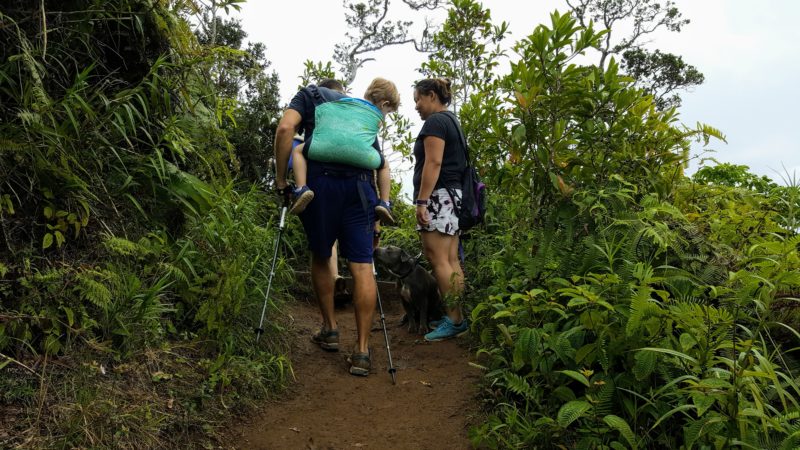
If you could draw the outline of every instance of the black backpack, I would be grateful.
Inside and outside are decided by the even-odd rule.
[[[444,114],[449,117],[453,122],[459,134],[465,153],[466,166],[461,178],[461,207],[456,211],[459,221],[459,229],[464,230],[468,230],[484,222],[485,211],[486,207],[486,186],[481,180],[476,169],[470,160],[469,153],[465,137],[453,114],[448,111]],[[448,191],[453,199],[455,204],[453,192]]]

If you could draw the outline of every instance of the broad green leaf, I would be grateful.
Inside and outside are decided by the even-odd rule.
[[[46,233],[43,239],[42,245],[42,249],[46,249],[52,246],[54,239],[53,235],[50,233]]]
[[[557,372],[565,375],[583,384],[588,387],[592,386],[591,385],[588,379],[584,375],[579,372],[570,370],[561,370]]]
[[[514,312],[510,310],[506,309],[498,312],[493,315],[492,318],[495,319],[507,317],[512,317],[514,316]]]
[[[714,404],[715,400],[713,397],[704,394],[702,393],[696,392],[691,394],[692,402],[697,408],[697,414],[699,418]]]
[[[683,351],[687,351],[694,347],[698,343],[695,339],[691,334],[687,333],[682,333],[679,340],[680,340],[681,347]]]
[[[64,310],[64,311],[67,317],[67,323],[71,328],[74,324],[74,313],[72,309],[68,307],[65,306],[61,308]]]
[[[513,131],[512,138],[518,146],[524,143],[526,135],[526,128],[525,124],[521,124],[515,127]]]
[[[54,233],[55,238],[58,249],[62,246],[65,241],[65,239],[64,234],[57,230]]]
[[[588,300],[582,297],[574,297],[568,302],[567,306],[570,307],[580,306],[589,303]]]

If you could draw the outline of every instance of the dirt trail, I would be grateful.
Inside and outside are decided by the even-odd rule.
[[[388,449],[470,449],[467,437],[468,422],[476,412],[475,392],[479,371],[468,364],[471,356],[464,341],[459,339],[429,344],[399,325],[403,310],[390,285],[381,289],[394,364],[397,369],[397,385],[392,385],[382,330],[377,313],[370,343],[373,355],[371,374],[365,378],[349,375],[346,357],[356,337],[352,306],[337,309],[341,350],[337,353],[325,352],[309,341],[309,336],[319,325],[319,314],[315,304],[300,299],[289,308],[294,322],[295,343],[292,358],[296,382],[281,400],[266,404],[252,420],[233,432],[233,446],[243,449],[293,450]]]

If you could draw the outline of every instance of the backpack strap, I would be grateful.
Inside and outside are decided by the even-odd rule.
[[[464,150],[465,158],[465,170],[469,169],[470,165],[470,161],[469,154],[465,137],[457,121],[456,122],[455,114],[449,111],[442,111],[441,113],[450,119],[454,125],[458,133]],[[445,187],[450,197],[454,207],[456,205],[454,192],[450,187]],[[464,194],[462,191],[462,197]],[[462,256],[462,262],[463,260],[463,254]]]
[[[312,84],[306,87],[306,88],[311,96],[313,104],[316,107],[326,102],[319,89],[316,85]]]
[[[453,123],[459,135],[464,151],[465,155],[466,167],[469,167],[471,164],[468,148],[465,137],[461,128],[455,118],[455,114],[449,111],[443,111],[442,113],[450,119]]]

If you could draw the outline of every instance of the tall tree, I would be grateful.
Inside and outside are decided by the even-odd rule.
[[[422,65],[420,71],[424,76],[449,78],[453,83],[454,96],[452,105],[456,111],[469,100],[471,93],[490,91],[500,57],[506,55],[500,47],[500,42],[507,36],[508,26],[505,22],[494,26],[491,21],[491,11],[473,0],[454,0],[442,28],[432,37],[430,58]]]
[[[213,97],[227,106],[229,118],[225,125],[236,159],[238,172],[243,178],[253,182],[268,182],[267,178],[272,173],[267,166],[276,124],[280,114],[279,95],[279,78],[275,71],[268,72],[272,63],[266,59],[266,48],[263,43],[245,43],[248,34],[243,30],[239,20],[227,20],[214,16],[215,26],[201,26],[196,32],[198,39],[212,54],[213,62],[208,71],[208,75],[213,79],[218,94]]]
[[[232,10],[240,11],[240,5],[247,0],[188,0],[187,4],[195,13],[200,19],[198,23],[202,33],[207,37],[207,41],[211,46],[216,45],[217,41],[218,27],[220,25],[219,16],[220,11],[227,14]]]
[[[598,65],[601,69],[605,68],[609,57],[616,55],[621,56],[621,65],[624,71],[636,79],[636,85],[651,93],[654,97],[658,108],[663,109],[680,105],[681,99],[677,91],[684,90],[703,83],[705,77],[693,66],[685,63],[680,56],[658,50],[651,51],[644,48],[647,38],[660,29],[679,33],[682,27],[690,23],[689,19],[684,19],[673,1],[641,0],[566,0],[574,16],[583,27],[587,26],[591,20],[608,31],[599,44],[600,59]],[[627,27],[631,30],[628,35],[616,41],[611,31]]]
[[[369,0],[362,2],[351,0],[345,0],[346,14],[346,22],[350,30],[346,34],[346,41],[335,46],[334,60],[341,65],[345,85],[351,84],[355,78],[358,70],[367,62],[375,60],[369,54],[378,50],[391,46],[411,43],[417,51],[424,52],[429,51],[430,39],[434,27],[430,20],[426,18],[424,28],[418,37],[412,36],[411,26],[415,23],[410,20],[392,20],[388,18],[390,4],[390,0]],[[442,0],[400,0],[411,9],[415,11],[437,9],[444,1]]]

